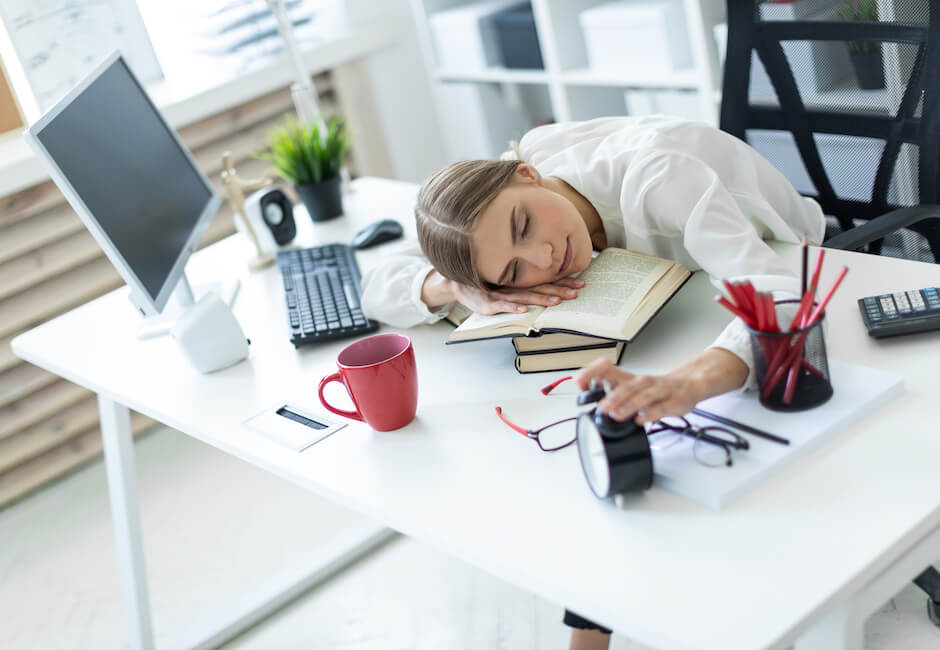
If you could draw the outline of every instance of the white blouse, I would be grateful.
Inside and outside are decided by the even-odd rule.
[[[561,178],[591,202],[602,218],[609,245],[639,251],[680,262],[690,270],[705,270],[719,289],[721,280],[750,280],[757,290],[797,296],[799,286],[795,269],[789,268],[763,240],[776,240],[797,243],[806,235],[812,245],[822,243],[826,221],[817,202],[799,195],[781,173],[743,141],[706,125],[663,116],[617,117],[547,125],[528,131],[519,144],[520,154],[543,175]],[[417,247],[386,259],[363,275],[363,309],[368,317],[403,328],[436,321],[445,316],[452,305],[430,311],[420,298],[424,280],[433,268]],[[755,386],[749,336],[741,321],[735,318],[711,346],[731,350],[751,367],[746,388]]]

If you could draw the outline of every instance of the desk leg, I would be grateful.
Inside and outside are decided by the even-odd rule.
[[[102,437],[116,545],[119,577],[129,646],[135,650],[153,650],[154,642],[139,515],[134,456],[134,444],[129,409],[99,394],[98,401]]]
[[[923,567],[937,561],[937,550],[940,546],[940,525],[924,534],[910,545],[908,549],[846,601],[827,614],[803,634],[794,645],[794,650],[854,650],[862,648],[864,640],[864,623],[875,611],[896,594],[909,582],[923,571]]]

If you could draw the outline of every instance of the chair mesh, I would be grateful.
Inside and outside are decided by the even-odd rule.
[[[907,87],[918,51],[917,44],[887,42],[862,44],[844,41],[785,41],[781,45],[803,103],[807,110],[890,116],[897,116],[903,90]],[[885,149],[885,141],[874,138],[818,133],[814,137],[826,174],[837,198],[871,203],[876,173]],[[813,197],[819,194],[807,171],[790,132],[748,129],[746,140],[787,177],[802,194]],[[918,181],[918,146],[903,143],[891,173],[886,200],[889,208],[920,204]],[[883,240],[882,254],[936,262],[924,236],[906,229]],[[749,104],[779,107],[779,102],[770,80],[756,53],[752,53]],[[927,26],[929,18],[928,2],[893,3],[895,15],[877,17],[882,20]],[[845,20],[839,9],[857,2],[847,2],[834,2],[814,14],[796,17],[801,20]],[[758,2],[755,7],[762,19],[782,19],[762,11]],[[835,219],[829,218],[829,226],[834,235],[841,231]],[[919,118],[922,103],[919,99],[914,115]]]

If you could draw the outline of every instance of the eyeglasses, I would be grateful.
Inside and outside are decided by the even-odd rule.
[[[651,446],[654,451],[667,449],[686,441],[692,441],[692,450],[694,459],[701,464],[710,467],[733,466],[733,450],[749,450],[749,442],[739,434],[724,427],[716,426],[696,426],[683,416],[668,416],[649,424],[646,430],[647,435],[651,437]],[[527,429],[513,423],[504,415],[501,407],[497,406],[495,410],[500,420],[515,431],[535,441],[541,450],[547,452],[557,451],[573,444],[577,437],[576,425],[577,417],[571,417],[556,421],[536,429]],[[542,393],[546,395],[561,383],[571,377],[565,377],[543,388]]]
[[[510,421],[503,415],[501,407],[497,406],[494,410],[501,421],[515,431],[535,441],[541,450],[547,452],[556,451],[569,446],[576,441],[576,428],[575,424],[577,417],[566,418],[547,425],[538,429],[529,430],[515,424]]]
[[[653,423],[647,430],[647,435],[651,437],[651,448],[655,451],[663,450],[674,446],[685,440],[693,440],[692,450],[695,461],[710,467],[733,466],[732,451],[736,449],[745,450],[749,449],[749,442],[738,434],[726,428],[718,426],[694,426],[683,416],[667,416]]]

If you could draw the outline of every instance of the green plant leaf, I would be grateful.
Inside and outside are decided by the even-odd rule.
[[[293,115],[288,114],[284,118],[283,123],[272,130],[268,138],[269,150],[256,155],[256,157],[265,160],[277,169],[279,174],[297,184],[319,183],[339,174],[350,150],[352,137],[346,124],[341,118],[335,116],[325,121],[321,115],[317,120],[305,123],[298,122]]]

